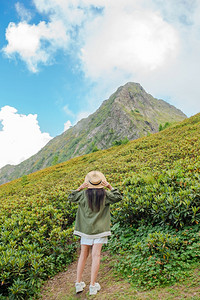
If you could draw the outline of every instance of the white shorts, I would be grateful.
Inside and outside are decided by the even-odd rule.
[[[108,240],[108,237],[94,238],[96,239],[89,238],[81,237],[81,246],[82,244],[85,245],[91,245],[100,243],[105,244],[107,244]]]

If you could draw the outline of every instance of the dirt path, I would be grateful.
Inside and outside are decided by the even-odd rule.
[[[83,275],[83,279],[86,284],[86,287],[83,292],[76,295],[75,290],[74,284],[76,279],[76,272],[77,262],[72,263],[69,268],[66,272],[61,272],[51,279],[44,285],[42,293],[42,300],[56,300],[79,299],[88,299],[92,298],[99,299],[119,299],[118,295],[123,296],[123,293],[127,295],[127,291],[130,287],[129,283],[123,280],[119,282],[119,277],[117,278],[113,272],[112,268],[110,265],[111,258],[107,252],[102,252],[101,257],[101,264],[98,276],[98,281],[101,285],[101,291],[95,296],[90,297],[88,292],[89,288],[90,281],[91,259],[91,254],[90,254],[86,263],[85,269]],[[113,298],[113,296],[116,297],[118,298]]]
[[[69,267],[67,271],[58,273],[55,277],[47,281],[42,290],[41,300],[62,300],[85,299],[107,299],[111,300],[120,299],[130,300],[134,299],[141,300],[161,300],[184,299],[200,300],[200,268],[195,269],[191,277],[184,280],[184,281],[168,287],[155,289],[150,291],[139,291],[130,285],[130,283],[116,274],[111,266],[113,259],[109,254],[109,252],[102,252],[100,269],[97,281],[101,284],[101,291],[95,296],[89,296],[89,292],[91,261],[91,254],[89,255],[83,275],[83,279],[86,283],[86,287],[82,293],[75,294],[75,288],[74,286],[76,278],[76,272],[77,262],[72,263]]]

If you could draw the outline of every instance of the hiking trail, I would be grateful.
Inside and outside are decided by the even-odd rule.
[[[150,291],[139,291],[134,287],[124,278],[114,272],[114,268],[112,266],[113,262],[113,258],[108,251],[101,252],[101,262],[97,280],[101,286],[101,290],[94,296],[89,296],[89,290],[91,266],[91,250],[86,263],[83,275],[83,280],[86,284],[84,291],[78,294],[75,293],[76,270],[77,266],[77,261],[75,261],[67,267],[67,271],[60,272],[55,276],[47,281],[44,285],[41,292],[41,300],[62,300],[85,299],[108,299],[112,300],[119,299],[133,300],[132,299],[142,300],[144,299],[149,300],[156,299],[154,300],[187,299],[191,299],[195,300],[200,299],[200,268],[195,269],[192,277],[172,286],[161,288],[157,288]]]

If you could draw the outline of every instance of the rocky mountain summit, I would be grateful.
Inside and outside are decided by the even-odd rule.
[[[163,125],[167,122],[172,123],[181,121],[187,117],[182,111],[164,101],[156,99],[145,91],[140,84],[129,82],[123,86],[119,87],[116,92],[109,97],[109,99],[104,101],[97,111],[86,118],[81,120],[74,126],[70,128],[62,134],[53,139],[43,148],[39,152],[23,162],[16,166],[7,165],[0,170],[0,184],[7,182],[11,180],[44,168],[67,160],[73,157],[85,154],[101,149],[105,149],[111,147],[115,142],[126,138],[130,140],[136,139],[147,135],[150,133],[155,133],[159,131],[159,126]]]

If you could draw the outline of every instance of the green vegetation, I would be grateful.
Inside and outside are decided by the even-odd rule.
[[[92,153],[95,152],[99,151],[100,149],[96,146],[94,146],[93,150],[92,148]]]
[[[21,183],[23,187],[28,184],[28,179],[27,175],[23,175],[21,178]]]
[[[159,125],[159,131],[161,131],[171,126],[172,125],[168,122],[166,122],[162,127],[162,124]]]
[[[112,225],[113,235],[108,246],[112,254],[117,257],[116,271],[128,277],[132,284],[144,289],[171,284],[187,274],[194,264],[199,267],[200,249],[199,235],[200,227],[200,152],[200,114],[197,115],[163,131],[119,146],[81,156],[23,177],[0,187],[0,251],[1,255],[0,266],[0,299],[30,299],[37,296],[43,281],[66,267],[76,256],[77,238],[73,236],[73,228],[77,206],[68,202],[68,193],[82,183],[86,174],[93,169],[97,169],[103,172],[108,180],[122,192],[125,200],[112,206]]]
[[[164,286],[176,283],[189,274],[192,266],[196,264],[199,266],[200,250],[199,233],[200,227],[198,224],[193,226],[187,226],[183,229],[178,230],[169,226],[154,226],[150,225],[146,226],[142,225],[138,227],[132,226],[121,227],[118,223],[113,226],[113,234],[108,247],[118,260],[114,267],[120,272],[124,278],[128,278],[133,285],[140,289],[146,290],[157,286]]]
[[[126,136],[124,139],[116,140],[112,143],[113,146],[117,146],[126,144],[130,141],[129,140]]]
[[[135,109],[135,112],[140,114],[140,111],[137,109]]]
[[[141,174],[133,175],[125,180],[123,184],[123,192],[125,203],[119,206],[121,209],[113,213],[113,219],[123,225],[127,224],[136,226],[152,224],[155,225],[163,225],[167,224],[177,228],[192,224],[197,224],[200,219],[200,176],[199,172],[200,166],[200,162],[197,162],[184,168],[180,166],[182,161],[179,161],[179,163],[174,165],[174,169],[170,170],[156,171],[156,173],[151,173],[149,170],[147,174]]]
[[[58,162],[58,157],[59,159],[58,155],[56,155],[53,157],[52,166],[57,164]]]

